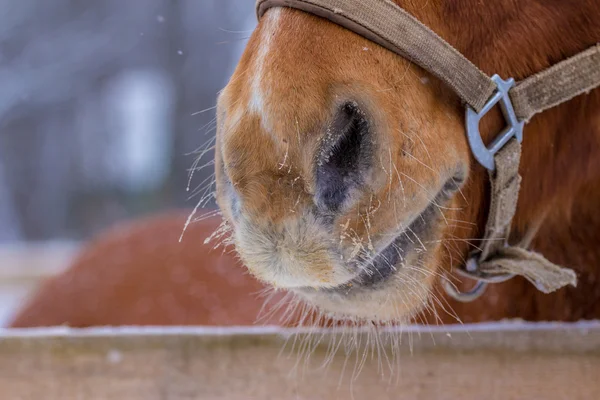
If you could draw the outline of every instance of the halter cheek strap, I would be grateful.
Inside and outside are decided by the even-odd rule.
[[[557,266],[538,254],[527,250],[528,241],[512,247],[508,243],[511,223],[516,210],[521,178],[518,173],[524,125],[536,114],[563,103],[600,86],[600,45],[595,46],[517,84],[513,79],[505,80],[496,75],[490,78],[454,48],[430,29],[390,0],[257,0],[257,13],[259,20],[270,7],[291,7],[325,18],[362,36],[411,61],[428,71],[452,88],[465,104],[467,137],[474,156],[489,172],[491,183],[491,204],[481,252],[473,254],[459,273],[479,281],[474,290],[468,293],[459,293],[448,281],[443,282],[448,293],[459,301],[472,301],[483,293],[487,284],[505,281],[517,275],[523,276],[545,294],[568,285],[576,286],[577,280],[574,271]],[[488,147],[482,141],[479,130],[479,120],[497,104],[501,106],[506,122],[505,128]]]

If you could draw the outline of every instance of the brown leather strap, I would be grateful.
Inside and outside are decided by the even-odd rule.
[[[489,172],[491,185],[491,200],[487,223],[484,236],[485,240],[482,244],[482,250],[480,260],[486,260],[499,250],[504,247],[510,232],[511,223],[515,213],[518,200],[518,195],[520,190],[521,178],[519,174],[519,169],[521,153],[521,146],[514,137],[495,156],[496,169]]]
[[[577,96],[590,91],[600,85],[600,45],[596,45],[585,51],[521,82],[511,90],[510,95],[519,121],[529,121],[533,115],[568,101]]]
[[[472,278],[484,281],[501,281],[516,275],[522,276],[528,280],[544,293],[549,293],[568,285],[576,286],[577,280],[575,273],[569,269],[563,268],[552,263],[539,254],[525,249],[530,245],[531,236],[527,238],[525,242],[510,245],[508,241],[512,220],[516,211],[521,180],[519,173],[519,168],[521,153],[521,145],[514,137],[495,156],[496,169],[490,172],[491,192],[491,203],[483,242],[480,253],[473,255],[475,264]],[[469,265],[466,265],[468,274]],[[535,230],[539,229],[539,223]]]

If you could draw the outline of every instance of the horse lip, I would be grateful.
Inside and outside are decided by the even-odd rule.
[[[415,217],[406,229],[401,232],[385,247],[367,261],[361,263],[357,262],[345,264],[359,271],[355,277],[348,281],[335,287],[325,288],[300,287],[293,290],[308,296],[317,292],[325,294],[346,296],[357,290],[377,290],[399,271],[398,263],[402,257],[400,251],[407,255],[412,252],[417,253],[417,258],[421,258],[423,253],[426,249],[420,238],[432,235],[435,221],[441,211],[439,206],[448,202],[466,181],[463,173],[457,173],[442,185],[433,201],[429,202],[422,212]],[[370,267],[372,273],[367,273],[365,266]],[[422,248],[423,252],[419,253],[418,245]],[[332,220],[336,217],[331,215]]]
[[[337,288],[339,290],[346,290],[357,287],[364,288],[372,288],[384,283],[395,274],[402,267],[398,265],[404,258],[404,256],[418,248],[419,242],[419,237],[426,232],[428,226],[435,218],[434,214],[436,209],[434,204],[430,203],[423,213],[419,214],[408,228],[399,233],[391,243],[366,262],[363,262],[360,274],[350,282]],[[420,225],[424,228],[419,229]]]
[[[396,236],[392,242],[368,260],[356,265],[362,271],[353,279],[346,283],[334,288],[325,290],[332,293],[348,294],[351,290],[376,288],[387,281],[402,268],[397,265],[404,258],[402,254],[408,255],[412,251],[418,252],[420,245],[424,252],[427,251],[419,238],[431,234],[432,224],[438,216],[440,203],[446,203],[457,189],[457,178],[450,178],[442,187],[436,196],[417,217],[413,219],[410,225]]]

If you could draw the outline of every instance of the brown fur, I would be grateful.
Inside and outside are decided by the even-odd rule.
[[[431,190],[460,165],[467,166],[469,180],[448,206],[461,209],[444,211],[449,221],[461,221],[445,225],[441,220],[435,234],[443,244],[429,247],[426,266],[431,273],[452,268],[478,243],[487,212],[488,193],[486,172],[472,160],[465,138],[461,108],[456,96],[419,68],[368,41],[323,20],[294,10],[284,10],[276,27],[269,26],[269,11],[252,37],[233,77],[219,100],[219,124],[217,160],[218,199],[226,217],[232,221],[230,196],[222,189],[226,173],[243,200],[242,216],[253,229],[277,231],[286,223],[301,224],[302,211],[310,206],[314,192],[313,166],[317,146],[337,104],[347,98],[357,99],[367,111],[378,133],[378,152],[385,157],[387,148],[396,168]],[[448,303],[464,323],[515,317],[531,320],[571,320],[600,318],[600,141],[600,94],[597,90],[538,116],[526,127],[521,170],[523,185],[511,240],[516,240],[542,217],[544,221],[532,247],[552,261],[575,269],[579,275],[579,287],[563,289],[551,295],[541,294],[521,278],[491,287],[482,298],[471,304]],[[478,0],[417,1],[403,0],[397,2],[447,40],[487,73],[523,79],[600,41],[600,3],[592,0],[503,0],[485,3]],[[348,220],[363,244],[369,234],[375,237],[385,235],[404,212],[419,209],[426,203],[421,186],[406,180],[402,192],[396,176],[388,184],[385,173],[340,222]],[[314,286],[335,284],[338,267],[325,255],[299,261],[305,266],[294,279],[314,279]],[[244,226],[234,224],[240,251],[251,272],[269,283],[279,284],[251,246],[254,238]],[[499,111],[484,121],[483,131],[488,139],[502,127]],[[259,85],[264,94],[260,109],[252,110],[251,103],[254,80],[258,75],[263,78]],[[409,299],[404,315],[420,309],[420,295]],[[427,277],[420,284],[441,296],[437,280]],[[374,199],[380,206],[372,216],[369,233],[361,216],[369,215]],[[454,317],[437,307],[442,322],[455,322]],[[270,40],[271,50],[261,64],[261,47]],[[417,320],[438,321],[431,311],[426,311]],[[408,196],[408,211],[390,205],[401,205],[400,196]],[[150,236],[155,230],[139,231],[139,238]],[[200,248],[190,248],[190,253],[200,257]],[[472,282],[458,284],[465,290]],[[53,288],[43,299],[52,298]]]
[[[86,246],[67,271],[45,282],[13,320],[11,327],[25,327],[65,325],[75,327],[133,325],[253,325],[264,302],[257,294],[265,288],[246,274],[234,256],[203,243],[219,225],[220,217],[190,224],[181,244],[179,240],[189,211],[168,213],[130,223],[124,223],[106,232]]]
[[[381,149],[390,148],[396,167],[429,188],[434,187],[439,176],[461,163],[469,165],[470,175],[462,196],[454,196],[453,205],[462,209],[448,218],[464,221],[453,227],[439,227],[449,250],[430,250],[429,269],[450,268],[465,257],[470,247],[476,245],[487,211],[487,183],[485,173],[472,159],[465,141],[461,109],[454,94],[430,78],[432,85],[422,85],[420,80],[426,73],[389,52],[335,25],[294,10],[282,10],[277,27],[269,27],[270,10],[252,38],[235,74],[220,100],[219,155],[246,208],[242,215],[258,225],[277,225],[290,216],[286,202],[287,197],[300,199],[299,209],[311,203],[314,180],[311,169],[316,147],[338,98],[357,98],[369,112],[378,130],[383,133]],[[512,238],[516,239],[540,218],[546,218],[532,248],[543,252],[551,260],[576,269],[581,283],[577,289],[566,289],[546,297],[519,279],[495,287],[475,304],[451,306],[467,321],[519,316],[530,319],[559,319],[594,318],[599,316],[598,263],[600,259],[598,213],[595,206],[600,199],[600,94],[595,91],[534,118],[526,129],[522,165],[523,185]],[[523,79],[595,44],[600,37],[600,4],[593,1],[560,1],[506,0],[490,3],[475,1],[399,1],[400,5],[436,31],[487,73]],[[391,207],[380,209],[373,218],[371,234],[385,234],[394,218]],[[251,77],[263,75],[264,103],[257,113],[247,108],[253,89]],[[299,143],[290,146],[287,158],[293,172],[286,176],[273,168],[283,156],[282,148],[293,140]],[[485,120],[483,129],[488,139],[501,128],[500,112]],[[262,279],[269,274],[266,266],[250,256],[244,259],[253,272]],[[409,182],[404,189],[415,207],[421,204],[419,188]],[[303,180],[293,191],[274,184],[296,176]],[[258,67],[261,49],[269,39],[272,50],[262,66]],[[367,240],[362,222],[349,216],[363,242]],[[385,188],[374,187],[371,194],[380,201],[389,195]],[[422,146],[399,133],[417,130]],[[364,196],[350,215],[365,214]],[[227,196],[220,192],[219,198],[225,214],[229,217]],[[398,182],[394,181],[388,190],[398,197]],[[433,172],[415,162],[417,158],[432,165]],[[252,238],[242,227],[236,227],[240,237]],[[408,146],[414,157],[407,159],[402,157]],[[249,243],[238,245],[243,253]],[[432,285],[430,278],[421,285]]]
[[[547,212],[544,223],[532,247],[554,262],[575,269],[579,276],[578,288],[566,288],[550,295],[544,295],[520,278],[492,287],[484,297],[474,304],[451,304],[465,322],[505,318],[522,318],[532,320],[563,320],[600,319],[600,216],[598,206],[600,200],[600,91],[596,90],[586,96],[581,96],[566,104],[536,116],[526,128],[520,169],[523,181],[513,234],[517,238],[525,232],[531,224]],[[587,48],[600,40],[600,3],[593,1],[558,1],[541,2],[533,1],[501,1],[485,7],[481,4],[469,6],[463,2],[447,2],[443,10],[450,33],[446,38],[486,73],[523,79]],[[483,193],[481,187],[485,179],[478,174],[475,185],[464,192],[469,200],[474,199],[466,209],[469,220],[478,221],[481,228],[485,216],[487,196],[479,200],[474,192]],[[493,121],[489,128],[498,131],[497,121]],[[477,20],[478,14],[484,23],[465,23]],[[470,234],[480,235],[481,229]]]

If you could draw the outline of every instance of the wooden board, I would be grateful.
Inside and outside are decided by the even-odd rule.
[[[395,332],[392,337],[401,338],[399,365],[392,373],[385,367],[385,378],[380,372],[376,356],[368,355],[358,375],[351,379],[356,365],[361,365],[362,355],[347,357],[341,347],[327,368],[318,368],[327,351],[327,344],[334,336],[319,332],[311,337],[322,339],[307,363],[303,357],[298,368],[297,350],[304,334],[270,328],[211,329],[207,328],[187,329],[144,329],[44,330],[0,331],[0,398],[32,400],[104,399],[133,400],[225,399],[229,400],[266,399],[280,400],[289,399],[485,399],[600,399],[600,323],[591,322],[574,325],[544,324],[540,325],[510,324],[458,326],[430,329],[411,327],[401,333]],[[368,333],[350,333],[346,337],[365,341]],[[383,343],[389,357],[392,350],[389,343]],[[296,351],[289,355],[296,337]]]

